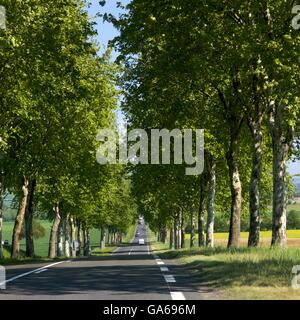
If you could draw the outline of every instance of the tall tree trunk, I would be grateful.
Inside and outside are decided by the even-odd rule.
[[[177,216],[175,216],[174,219],[174,249],[178,249],[178,239],[177,224]]]
[[[274,140],[273,147],[274,145],[273,156],[273,196],[272,229],[272,245],[286,246],[287,241],[286,234],[286,180],[285,182],[286,171],[285,154],[286,152],[282,146]]]
[[[227,155],[227,163],[229,170],[229,174],[231,190],[231,208],[230,227],[229,232],[228,247],[238,248],[240,244],[240,229],[241,209],[242,193],[241,195],[242,190],[239,171],[238,164],[238,144],[237,133],[232,133],[231,140],[230,149]]]
[[[84,256],[88,256],[87,257],[91,255],[91,249],[90,236],[90,232],[89,228],[85,227],[84,230],[84,236],[85,240],[84,249]]]
[[[78,221],[77,224],[77,237],[78,245],[78,249],[76,254],[79,256],[81,256],[82,242],[82,225],[80,221]]]
[[[249,247],[256,247],[259,245],[260,237],[260,185],[262,170],[262,116],[258,116],[257,121],[250,121],[249,125],[251,130],[253,146],[252,163],[252,167],[250,187],[249,198],[249,204],[250,226],[248,244]]]
[[[176,220],[177,228],[177,242],[178,240],[177,248],[180,249],[181,247],[181,212],[180,210],[177,216],[177,222]]]
[[[72,257],[76,257],[76,249],[75,245],[76,241],[76,228],[74,220],[75,219],[71,216],[70,218],[71,232],[72,251]]]
[[[207,215],[206,236],[206,246],[211,247],[215,246],[214,245],[214,226],[215,212],[214,208],[215,202],[216,178],[216,165],[214,159],[210,158],[209,171],[208,193],[207,198]]]
[[[87,250],[88,256],[91,256],[92,249],[91,246],[90,234],[90,230],[91,229],[87,228]]]
[[[181,214],[181,248],[185,248],[185,234],[184,219],[184,213],[182,209]]]
[[[60,220],[60,222],[58,226],[57,235],[57,257],[62,257],[63,255],[63,220]]]
[[[25,214],[26,210],[27,201],[28,195],[28,188],[29,182],[27,178],[23,176],[22,183],[22,193],[17,214],[13,231],[12,242],[12,246],[11,257],[13,258],[17,258],[19,257],[20,247],[20,235]]]
[[[101,227],[100,229],[101,229],[100,246],[101,251],[103,249],[105,249],[105,243],[106,233],[105,228]]]
[[[174,246],[174,231],[172,227],[170,227],[170,232],[169,230],[170,234],[170,238],[169,247],[171,250]]]
[[[36,179],[33,179],[30,184],[30,190],[28,200],[28,204],[25,215],[25,228],[26,248],[26,256],[29,257],[34,257],[35,253],[34,247],[33,228],[33,216],[34,200],[36,185]]]
[[[230,132],[230,141],[229,147],[226,153],[227,167],[228,165],[231,194],[231,209],[230,224],[228,242],[228,247],[238,248],[240,244],[240,225],[241,215],[242,193],[242,187],[240,177],[238,162],[239,157],[238,154],[239,149],[238,140],[239,135],[244,119],[244,114],[242,110],[240,99],[240,85],[241,85],[238,65],[233,65],[234,71],[232,75],[232,90],[230,100],[227,101],[224,93],[218,88],[217,89],[220,101],[224,108],[224,115],[229,126]]]
[[[102,244],[103,234],[103,230],[101,226],[99,228],[100,239],[99,237],[99,247],[101,251],[102,248]]]
[[[86,227],[84,223],[82,227],[83,241],[83,255],[86,256],[87,256],[87,236]]]
[[[194,247],[196,244],[196,236],[195,231],[196,225],[195,227],[196,222],[196,218],[195,207],[196,206],[192,205],[191,212],[191,229],[190,234],[191,232],[190,241],[190,247]]]
[[[110,230],[111,229],[107,228],[107,231],[106,242],[108,246],[110,243]]]
[[[204,208],[205,200],[205,178],[203,174],[202,174],[200,178],[200,199],[199,203],[198,222],[198,243],[199,247],[201,247],[205,246],[205,236],[204,232],[205,220],[205,206]]]
[[[0,175],[0,259],[4,258],[3,257],[3,247],[2,243],[3,235],[3,220],[4,202],[4,176],[1,168],[0,171],[1,169],[0,173],[1,177]]]
[[[60,226],[61,218],[59,208],[59,203],[56,203],[53,209],[54,215],[54,219],[50,234],[49,246],[49,250],[48,254],[49,258],[55,258],[56,254],[55,246],[56,242],[56,238],[58,229],[59,224]]]
[[[289,150],[293,140],[294,132],[292,128],[285,124],[285,121],[283,117],[284,107],[282,104],[276,104],[274,103],[271,109],[270,116],[270,124],[272,136],[273,154],[273,201],[272,224],[272,240],[271,245],[285,247],[287,243],[286,232],[286,164]]]
[[[66,257],[70,257],[70,229],[69,218],[69,214],[67,214],[65,220],[64,226],[65,242],[65,255]]]

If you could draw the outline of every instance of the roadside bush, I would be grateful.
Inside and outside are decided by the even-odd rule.
[[[288,212],[287,217],[287,229],[300,229],[300,219],[298,214],[297,211],[293,210],[292,210]]]

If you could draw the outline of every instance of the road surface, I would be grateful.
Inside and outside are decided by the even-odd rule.
[[[146,227],[143,222],[137,226],[137,234],[131,243],[120,247],[109,256],[85,258],[55,263],[37,263],[6,267],[6,290],[0,290],[0,300],[53,300],[77,299],[82,300],[197,300],[203,298],[196,285],[197,280],[181,266],[161,259],[150,250]],[[145,245],[139,244],[139,239],[144,239]]]

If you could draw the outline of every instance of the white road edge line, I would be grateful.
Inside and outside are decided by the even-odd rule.
[[[43,272],[48,271],[48,269],[42,269],[42,270],[35,272],[35,274],[39,274]]]
[[[113,254],[118,252],[121,247],[118,247],[110,253],[110,255],[114,255]]]
[[[71,262],[71,260],[66,260],[68,261],[63,261],[51,264],[34,270],[19,275],[5,281],[1,283],[0,282],[0,286],[13,281],[26,276],[37,272],[54,266],[59,264]]]
[[[173,300],[186,300],[186,299],[183,293],[181,292],[170,292],[172,299]]]

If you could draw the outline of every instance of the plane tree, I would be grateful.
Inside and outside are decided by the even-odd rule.
[[[187,125],[202,126],[209,131],[207,135],[213,142],[217,141],[216,148],[208,149],[209,159],[214,159],[215,154],[226,160],[231,196],[231,214],[228,246],[239,247],[240,220],[244,195],[241,180],[245,181],[249,194],[250,230],[249,245],[256,246],[259,240],[260,208],[260,185],[263,162],[262,155],[263,149],[268,162],[270,153],[270,145],[267,137],[264,146],[262,137],[263,133],[267,136],[266,125],[263,120],[269,109],[264,90],[271,87],[267,77],[265,64],[267,60],[262,58],[264,54],[273,54],[265,40],[268,35],[266,24],[269,9],[264,1],[246,4],[242,2],[228,3],[224,1],[216,3],[200,3],[194,0],[186,3],[155,1],[150,4],[143,1],[132,1],[127,7],[130,11],[117,20],[113,17],[108,17],[121,30],[121,35],[115,39],[117,48],[121,51],[120,60],[127,68],[123,79],[125,94],[124,110],[129,116],[129,121],[135,125],[173,128]],[[240,152],[246,143],[252,144],[252,171],[247,170],[247,154]],[[274,8],[283,8],[279,1]],[[274,59],[269,59],[270,66],[274,65]],[[244,132],[247,124],[250,135]],[[198,225],[204,224],[200,218]],[[206,168],[215,168],[208,164]]]
[[[85,2],[74,0],[68,2],[58,1],[50,6],[48,2],[43,0],[27,1],[8,1],[4,3],[8,13],[7,30],[1,33],[1,82],[6,83],[1,88],[1,149],[4,153],[3,163],[7,188],[17,196],[21,193],[12,240],[12,257],[18,257],[20,234],[24,218],[26,223],[26,252],[29,257],[34,255],[32,231],[32,218],[34,209],[40,199],[44,208],[54,208],[54,221],[51,235],[49,255],[55,256],[54,244],[57,230],[61,220],[61,214],[68,215],[65,209],[71,206],[87,212],[91,215],[96,211],[95,202],[103,184],[110,179],[109,169],[96,163],[96,153],[97,147],[96,136],[98,129],[111,125],[115,120],[113,111],[116,107],[117,96],[115,85],[117,70],[109,61],[109,53],[100,58],[97,54],[98,49],[93,39],[95,32],[93,25],[84,9]]]

